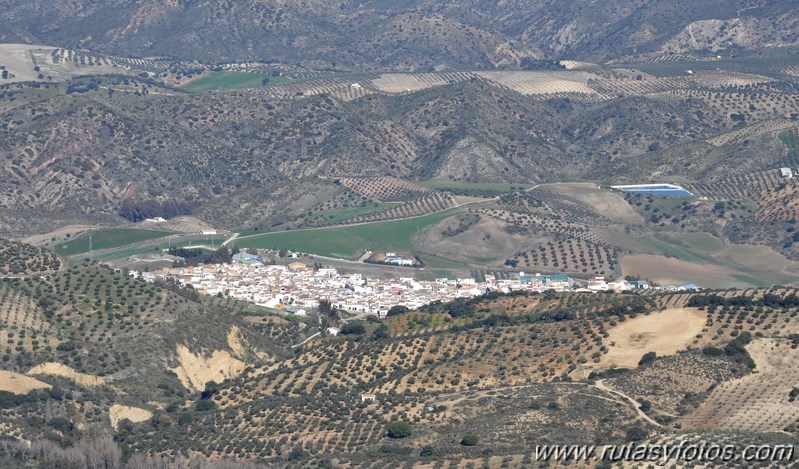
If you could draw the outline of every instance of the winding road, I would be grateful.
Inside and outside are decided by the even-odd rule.
[[[603,380],[599,380],[595,382],[595,387],[602,390],[618,396],[626,400],[632,404],[638,413],[640,417],[655,426],[662,428],[662,425],[657,422],[640,409],[641,404],[637,401],[631,397],[625,394],[606,385]]]

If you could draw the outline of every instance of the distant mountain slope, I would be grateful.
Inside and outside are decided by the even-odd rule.
[[[140,56],[162,55],[206,62],[257,60],[297,63],[312,67],[417,70],[437,68],[488,68],[525,65],[531,60],[566,58],[603,61],[629,55],[658,51],[713,51],[726,48],[758,49],[766,46],[797,45],[796,14],[791,1],[763,2],[752,0],[694,2],[683,0],[624,0],[579,2],[554,0],[488,2],[479,0],[440,2],[430,0],[382,1],[302,2],[246,0],[237,2],[134,0],[28,2],[7,0],[0,14],[1,41],[43,43],[76,48],[89,48],[116,54]]]
[[[345,103],[323,94],[302,99],[272,99],[257,90],[194,95],[150,88],[144,96],[107,90],[115,87],[112,77],[91,79],[97,90],[63,95],[63,87],[44,90],[9,91],[4,100],[10,108],[0,114],[0,162],[10,176],[0,181],[0,213],[10,234],[39,231],[30,210],[80,214],[86,221],[115,214],[124,201],[167,200],[185,204],[207,220],[231,226],[262,225],[279,216],[300,215],[311,206],[295,205],[302,194],[321,194],[320,187],[332,186],[334,177],[390,175],[415,179],[448,178],[487,182],[533,182],[584,178],[595,180],[608,178],[641,179],[659,170],[667,174],[695,175],[718,164],[716,157],[693,162],[694,148],[709,146],[703,140],[732,129],[733,121],[699,100],[650,99],[639,97],[580,104],[564,98],[544,101],[476,80],[396,96],[376,94]],[[745,149],[736,159],[750,168],[765,163]],[[662,149],[680,148],[665,159]],[[73,82],[67,85],[77,89],[87,85]]]

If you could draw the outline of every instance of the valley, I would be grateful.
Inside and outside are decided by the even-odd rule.
[[[26,2],[9,0],[0,9],[0,468],[120,469],[393,468],[411,469],[795,467],[799,434],[799,230],[799,18],[794,2],[639,0],[593,2],[543,1],[420,0],[340,2],[128,0]]]

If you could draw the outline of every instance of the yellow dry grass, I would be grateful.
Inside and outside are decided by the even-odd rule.
[[[184,345],[178,345],[176,351],[179,365],[172,369],[177,375],[184,387],[199,391],[203,390],[206,384],[211,381],[218,382],[237,376],[242,373],[246,366],[244,362],[233,357],[228,351],[220,350],[213,351],[209,357],[205,357],[202,353],[194,354]]]
[[[51,387],[51,385],[25,375],[3,370],[0,370],[0,391],[4,391],[19,395],[23,395],[33,390],[40,389],[46,389]]]
[[[690,308],[671,308],[658,313],[652,313],[627,320],[608,331],[609,336],[606,343],[611,344],[608,353],[603,356],[601,366],[636,367],[641,357],[646,353],[651,351],[656,352],[658,356],[673,354],[689,345],[695,336],[701,332],[706,323],[706,313]]]
[[[109,410],[110,420],[113,428],[118,428],[118,423],[125,419],[129,420],[134,423],[142,422],[151,418],[153,413],[145,409],[135,407],[113,404]]]
[[[27,372],[28,375],[39,375],[41,374],[57,376],[72,380],[78,384],[85,386],[96,386],[104,384],[110,380],[108,378],[81,373],[66,365],[60,363],[48,362],[36,366]]]
[[[235,325],[231,327],[227,337],[228,346],[229,346],[233,352],[234,356],[238,358],[242,358],[245,356],[246,352],[244,345],[242,343],[240,335],[240,329]]]
[[[573,198],[584,203],[590,207],[599,214],[606,217],[611,220],[628,224],[641,224],[645,221],[642,216],[638,214],[620,194],[606,190],[599,189],[596,184],[590,183],[564,183],[545,186],[541,189]]]
[[[697,411],[682,421],[683,428],[690,429],[716,428],[733,431],[778,432],[799,419],[799,404],[789,401],[789,394],[799,379],[799,355],[789,339],[761,338],[755,340],[746,347],[756,366],[753,372],[741,378],[720,384],[702,404]]]

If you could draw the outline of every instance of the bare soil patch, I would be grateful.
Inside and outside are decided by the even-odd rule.
[[[772,272],[778,275],[783,274],[799,276],[799,262],[793,261],[778,253],[768,246],[756,245],[732,244],[725,247],[720,255],[729,262],[747,269],[755,270],[766,273]]]
[[[730,276],[731,270],[720,266],[680,260],[659,255],[641,255],[626,255],[621,259],[622,275],[631,275],[652,281],[661,285],[678,285],[693,283],[708,288],[728,288],[733,287],[748,288],[752,285]]]
[[[33,390],[40,389],[47,389],[51,387],[51,385],[25,375],[3,370],[0,370],[0,391],[4,391],[19,395],[23,395]]]
[[[645,353],[650,352],[656,352],[658,356],[673,354],[689,345],[695,336],[701,332],[706,323],[706,313],[690,308],[673,308],[657,313],[652,313],[627,320],[608,331],[609,335],[607,342],[610,346],[608,353],[603,356],[601,365],[634,368]]]
[[[134,423],[142,422],[151,419],[153,413],[145,409],[134,407],[115,404],[109,408],[111,426],[116,429],[121,421],[125,419],[129,420]]]
[[[108,378],[81,373],[66,365],[60,363],[48,362],[36,366],[27,372],[28,375],[34,375],[41,374],[59,376],[73,381],[84,386],[96,386],[104,384],[110,380]]]
[[[208,358],[202,354],[194,354],[184,345],[178,345],[176,351],[179,362],[179,366],[173,369],[184,386],[188,389],[199,391],[203,390],[206,384],[211,381],[220,382],[225,379],[237,376],[243,371],[246,365],[243,361],[234,358],[228,351],[220,350],[214,351]]]
[[[170,219],[163,223],[142,223],[149,229],[163,229],[185,233],[199,233],[203,231],[214,230],[217,228],[197,218],[189,216],[181,216]]]

